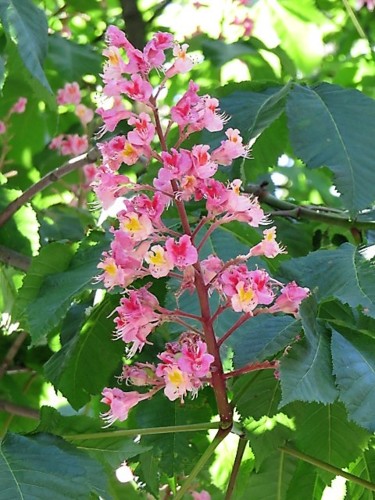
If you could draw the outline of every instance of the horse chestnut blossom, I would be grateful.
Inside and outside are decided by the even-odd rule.
[[[303,299],[309,294],[309,290],[292,283],[284,285],[270,276],[264,269],[256,268],[250,259],[255,256],[273,258],[286,251],[276,240],[276,228],[272,227],[263,231],[263,240],[241,255],[227,262],[213,252],[208,257],[204,249],[207,239],[220,226],[236,220],[255,229],[270,223],[257,198],[244,192],[241,180],[235,178],[228,185],[215,178],[218,170],[230,166],[234,159],[249,157],[249,146],[245,144],[238,129],[228,128],[220,145],[213,149],[207,144],[194,143],[190,148],[182,146],[196,131],[221,132],[230,118],[221,111],[218,99],[208,95],[199,96],[199,86],[191,80],[182,96],[161,117],[159,109],[168,109],[161,101],[161,89],[168,89],[170,79],[179,74],[188,73],[194,64],[194,59],[188,54],[188,44],[177,44],[170,33],[156,33],[142,51],[134,47],[123,32],[111,25],[106,32],[107,47],[104,51],[103,92],[109,105],[96,110],[104,122],[101,132],[114,132],[119,123],[126,121],[130,129],[126,134],[118,135],[99,143],[102,160],[92,185],[100,204],[106,211],[114,204],[121,204],[111,228],[112,242],[97,267],[103,271],[97,278],[108,290],[117,289],[124,294],[114,312],[115,339],[123,341],[128,360],[117,380],[140,388],[140,392],[104,388],[102,401],[111,408],[103,416],[107,424],[125,420],[130,409],[160,391],[171,401],[183,401],[188,395],[195,397],[204,385],[211,384],[216,396],[220,417],[230,419],[231,408],[225,401],[225,377],[219,352],[219,344],[214,332],[214,319],[228,308],[242,316],[241,324],[258,314],[286,313],[296,315]],[[159,327],[167,322],[184,328],[177,340],[175,333],[156,363],[132,362],[131,358],[155,342]],[[176,282],[176,307],[167,310],[152,292],[152,281],[161,278]],[[151,163],[156,173],[150,184],[132,181],[121,173],[124,165],[130,166],[140,162]],[[185,293],[197,293],[201,314],[178,309],[178,297]],[[199,202],[204,212],[201,219],[193,225],[186,211],[186,203]],[[220,306],[216,313],[211,312],[209,298],[213,293],[220,299]],[[173,205],[179,217],[179,224],[167,212]],[[219,342],[225,341],[236,329],[235,324]],[[160,78],[160,83],[154,86],[155,79],[149,75],[154,71]],[[65,102],[68,98],[66,89],[60,93],[60,100]],[[62,147],[64,139],[58,139],[55,147]],[[177,133],[173,141],[169,134],[173,130]],[[169,50],[173,59],[166,63]],[[135,281],[143,279],[141,288]]]

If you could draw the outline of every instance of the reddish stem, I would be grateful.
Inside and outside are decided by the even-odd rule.
[[[228,372],[224,374],[224,378],[226,379],[238,376],[247,373],[260,370],[269,369],[277,369],[279,366],[279,362],[278,360],[275,360],[271,361],[267,361],[249,364],[239,369]]]
[[[218,340],[218,345],[219,347],[228,339],[230,335],[244,323],[250,318],[253,316],[249,313],[246,313],[238,319],[232,326],[232,327],[228,329],[226,333]]]

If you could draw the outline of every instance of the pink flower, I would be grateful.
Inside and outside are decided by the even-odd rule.
[[[103,269],[104,273],[98,277],[98,281],[103,281],[106,288],[110,290],[115,286],[124,286],[124,273],[121,267],[117,265],[116,261],[111,257],[107,255],[102,262],[99,263],[97,267],[100,269]]]
[[[76,107],[75,112],[76,115],[80,120],[83,125],[85,125],[92,121],[94,117],[94,111],[86,106],[82,104],[78,104]]]
[[[211,500],[211,496],[206,490],[202,490],[201,492],[192,491],[191,493],[193,498],[193,500]]]
[[[214,356],[207,353],[207,347],[206,343],[199,341],[192,343],[186,343],[182,346],[181,355],[178,359],[178,367],[184,372],[196,377],[206,377],[209,375],[210,367],[214,360]]]
[[[281,294],[277,298],[274,305],[270,308],[270,312],[281,312],[293,314],[297,314],[299,309],[300,303],[309,295],[310,291],[308,288],[299,287],[294,281],[289,283],[285,287],[281,289]]]
[[[130,236],[134,241],[141,241],[146,239],[154,230],[151,222],[149,218],[146,214],[139,215],[134,212],[121,212],[119,215],[120,229]]]
[[[215,162],[212,161],[209,152],[208,154],[209,145],[195,145],[192,149],[192,156],[193,168],[195,176],[201,179],[212,177],[216,173],[218,166]]]
[[[110,406],[110,410],[107,412],[101,415],[103,419],[106,423],[106,427],[114,423],[116,420],[123,421],[127,419],[129,410],[135,406],[141,401],[150,397],[146,394],[141,394],[135,391],[125,392],[117,388],[109,389],[111,388],[105,388],[102,392],[103,397],[100,401]]]
[[[62,155],[72,155],[77,156],[87,151],[88,147],[88,139],[86,135],[80,136],[77,134],[72,135],[66,135],[61,145],[61,149],[60,150]]]
[[[254,290],[250,284],[247,284],[241,281],[236,285],[236,293],[231,298],[231,302],[233,310],[237,312],[242,312],[251,313],[255,308],[258,304],[258,298]]]
[[[22,114],[25,110],[27,102],[27,98],[23,97],[20,97],[16,103],[13,106],[10,111],[11,113],[15,113]]]
[[[249,255],[252,256],[261,256],[263,255],[269,258],[273,258],[282,253],[286,253],[285,249],[277,243],[276,238],[276,227],[274,226],[270,228],[263,231],[264,238],[263,241],[256,245],[250,250]]]
[[[230,165],[235,158],[242,157],[247,157],[249,151],[248,147],[243,146],[242,141],[243,140],[239,133],[238,129],[229,128],[225,133],[228,138],[227,140],[221,142],[221,146],[212,152],[212,159],[222,165],[226,166]]]
[[[173,35],[169,33],[161,32],[157,32],[153,37],[146,45],[144,49],[144,56],[150,68],[160,68],[165,60],[165,56],[164,51],[169,48],[173,47]]]
[[[154,137],[155,133],[155,126],[151,122],[150,116],[146,113],[142,112],[138,117],[132,116],[128,121],[129,125],[134,126],[134,130],[129,132],[127,136],[130,143],[137,146],[149,145]]]
[[[153,88],[149,82],[145,80],[138,74],[133,74],[131,77],[131,81],[125,81],[121,87],[123,92],[130,98],[136,101],[143,102],[147,103],[151,97]]]
[[[120,121],[131,117],[133,113],[125,108],[123,104],[120,96],[114,96],[113,99],[113,104],[111,108],[107,109],[102,108],[98,108],[96,111],[102,118],[104,122],[104,125],[101,131],[103,135],[106,131],[113,132]]]
[[[191,237],[187,235],[184,235],[177,241],[172,238],[168,238],[165,245],[171,260],[175,266],[179,268],[183,268],[196,263],[198,259],[198,253],[196,248],[192,245],[191,241]]]
[[[5,123],[2,121],[0,121],[0,135],[5,134],[7,129]]]
[[[259,304],[263,304],[268,305],[273,301],[274,297],[274,293],[269,283],[270,277],[265,270],[256,269],[258,270],[248,272],[248,275],[253,288],[256,294]]]
[[[58,90],[56,99],[58,104],[61,105],[73,104],[78,105],[81,100],[81,95],[79,86],[77,82],[73,82],[71,83],[67,83],[63,88]]]
[[[149,265],[149,271],[152,276],[156,278],[167,276],[171,269],[173,269],[174,265],[169,256],[162,246],[156,245],[151,247],[150,251],[147,252],[145,256],[145,260]]]
[[[188,374],[182,371],[176,366],[173,366],[165,368],[164,375],[165,386],[164,393],[171,402],[179,398],[183,401],[183,399],[186,395],[187,391],[193,391],[194,387],[192,383]]]
[[[187,54],[187,50],[189,46],[187,43],[182,45],[176,44],[173,50],[173,54],[176,58],[174,63],[166,72],[166,77],[170,78],[175,75],[180,73],[183,74],[188,72],[192,68],[194,64],[191,58]]]
[[[211,254],[210,256],[200,262],[203,274],[205,284],[207,285],[212,279],[216,277],[221,270],[224,264],[220,258],[216,256]]]
[[[122,48],[127,49],[133,47],[127,39],[125,33],[115,26],[114,25],[110,25],[107,29],[105,35],[105,40],[108,46],[114,46],[118,48]]]

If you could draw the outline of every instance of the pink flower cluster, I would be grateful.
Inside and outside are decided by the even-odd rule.
[[[4,135],[7,132],[8,128],[8,123],[10,118],[12,114],[21,114],[25,111],[27,103],[27,98],[23,97],[20,97],[13,105],[9,110],[4,119],[0,121],[0,135]]]
[[[127,418],[129,410],[143,400],[149,399],[162,388],[167,398],[172,401],[178,399],[182,401],[189,391],[194,396],[210,376],[210,367],[214,360],[213,356],[207,353],[207,345],[201,340],[199,335],[188,332],[181,335],[178,341],[166,344],[166,350],[158,355],[160,361],[156,366],[149,363],[135,363],[131,365],[125,365],[119,380],[140,387],[151,387],[148,392],[141,393],[136,391],[129,391],[125,392],[117,388],[105,388],[102,393],[103,397],[101,401],[110,406],[110,410],[102,416],[105,421],[109,426],[116,420],[122,421]]]
[[[261,313],[283,312],[298,315],[299,305],[310,291],[293,283],[284,286],[262,269],[249,270],[245,262],[256,255],[273,258],[286,251],[277,241],[275,227],[263,230],[263,239],[246,254],[225,263],[216,254],[201,260],[200,253],[209,235],[221,225],[235,220],[256,228],[269,222],[257,199],[241,190],[241,181],[236,179],[226,184],[214,178],[219,166],[230,166],[234,159],[248,156],[249,150],[237,129],[228,128],[219,147],[212,150],[207,144],[196,144],[189,149],[182,147],[183,142],[195,132],[205,129],[211,132],[222,131],[229,117],[220,112],[219,101],[208,95],[200,96],[198,85],[191,80],[186,91],[171,108],[169,114],[161,119],[158,102],[160,91],[175,74],[187,72],[194,65],[185,45],[176,44],[169,33],[157,33],[147,44],[143,51],[134,48],[122,31],[111,25],[107,31],[103,79],[105,84],[103,92],[112,103],[112,107],[97,109],[104,122],[103,131],[114,131],[119,121],[126,120],[131,129],[126,135],[119,135],[98,144],[103,158],[92,186],[104,210],[120,200],[121,206],[111,230],[113,237],[109,250],[103,253],[102,262],[97,266],[103,271],[98,278],[108,290],[119,286],[125,293],[115,311],[115,338],[126,342],[129,357],[133,356],[151,342],[152,333],[163,323],[172,322],[186,327],[187,332],[176,342],[167,344],[166,350],[158,356],[160,361],[158,365],[136,363],[125,366],[121,379],[139,386],[152,386],[148,393],[124,392],[119,389],[104,389],[102,401],[111,406],[105,418],[109,424],[116,419],[125,420],[130,408],[162,389],[169,400],[182,399],[189,393],[193,395],[211,378],[210,367],[215,361],[213,353],[207,351],[203,318],[178,309],[172,311],[162,307],[147,285],[137,289],[131,287],[136,279],[148,277],[159,278],[172,277],[179,282],[178,296],[186,290],[194,292],[199,281],[207,294],[218,293],[222,310],[229,308],[248,317]],[[152,162],[159,167],[152,184],[145,185],[134,182],[120,172],[123,167],[142,161],[143,165]],[[183,204],[189,201],[199,201],[205,208],[205,215],[194,229],[190,225]],[[166,212],[172,203],[178,208],[182,228],[169,225]],[[165,73],[159,86],[153,88],[149,75],[152,69]],[[140,114],[130,110],[124,98],[143,104]],[[169,146],[171,128],[178,133],[178,141]],[[172,48],[172,62],[166,66],[166,52]]]

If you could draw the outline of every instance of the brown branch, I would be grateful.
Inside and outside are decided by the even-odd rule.
[[[17,252],[2,245],[0,245],[0,261],[8,265],[24,271],[27,271],[31,263],[31,258],[27,256]]]
[[[120,0],[122,11],[123,18],[125,22],[125,27],[126,35],[129,41],[137,48],[142,50],[146,42],[146,34],[145,23],[142,15],[138,7],[137,0]]]
[[[246,438],[240,437],[235,458],[228,485],[226,493],[225,500],[231,500],[232,498],[233,492],[236,482],[242,459],[248,442]]]
[[[16,337],[14,341],[6,354],[2,363],[0,366],[0,378],[5,374],[9,366],[10,366],[23,343],[26,339],[28,335],[25,331],[21,331]]]
[[[277,216],[290,217],[296,219],[301,219],[314,220],[328,224],[349,228],[355,228],[364,230],[375,229],[375,221],[358,221],[351,219],[348,213],[332,209],[322,206],[302,206],[279,199],[268,193],[264,185],[250,185],[245,188],[246,192],[257,196],[260,202],[264,203],[277,210],[271,212],[271,216]]]
[[[19,198],[10,203],[0,215],[0,227],[6,223],[19,209],[39,192],[58,180],[62,177],[77,169],[82,167],[87,164],[95,162],[99,157],[99,153],[96,147],[94,147],[85,154],[75,157],[53,171],[47,174],[23,193]]]
[[[226,379],[245,374],[246,373],[267,369],[271,369],[276,370],[279,366],[279,360],[274,360],[272,361],[267,361],[251,363],[243,367],[233,371],[225,373],[224,376]]]
[[[40,416],[39,411],[34,409],[14,404],[5,400],[0,400],[0,411],[3,411],[13,415],[24,417],[32,419],[39,420]]]

